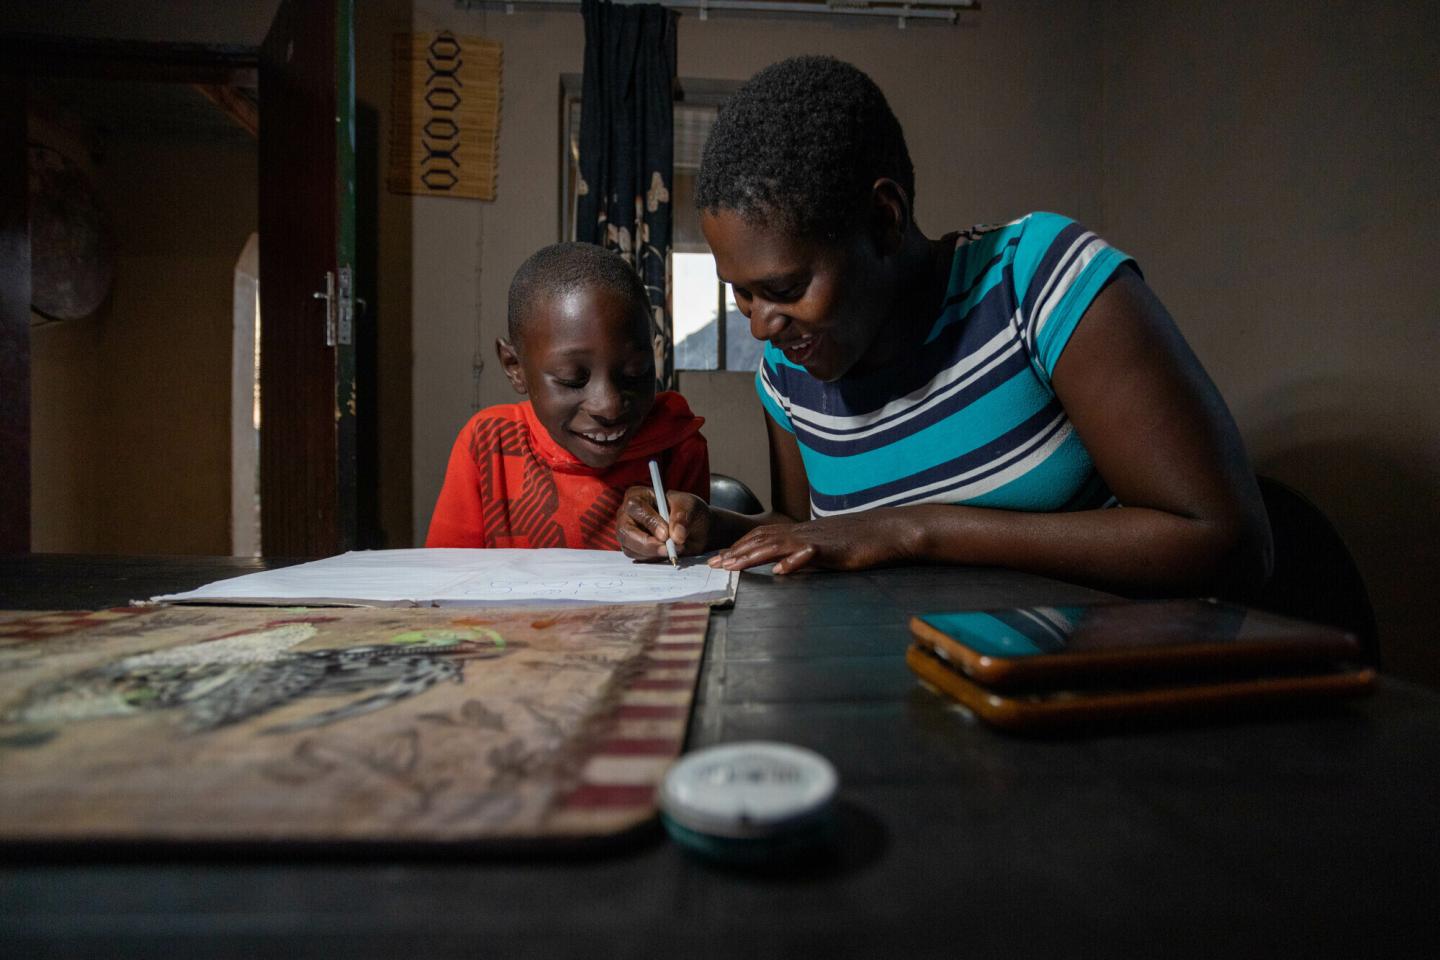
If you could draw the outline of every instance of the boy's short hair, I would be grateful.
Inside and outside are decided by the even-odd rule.
[[[859,68],[827,56],[798,56],[766,67],[745,83],[721,109],[705,147],[697,185],[697,207],[702,210],[733,210],[749,221],[766,220],[793,236],[825,241],[837,240],[853,229],[877,179],[890,178],[902,186],[914,206],[914,172],[902,129],[878,86]]]
[[[576,242],[561,242],[543,248],[529,257],[516,272],[509,289],[507,322],[510,342],[519,349],[526,327],[538,303],[582,287],[596,286],[608,289],[629,299],[637,313],[648,321],[649,301],[644,285],[638,274],[620,254],[590,243]]]

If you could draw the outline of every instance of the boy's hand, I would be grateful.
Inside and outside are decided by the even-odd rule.
[[[647,486],[633,486],[628,488],[617,515],[617,539],[620,547],[627,556],[639,559],[666,559],[665,540],[668,535],[673,540],[678,555],[691,555],[703,552],[709,535],[711,517],[708,503],[696,496],[687,492],[667,491],[667,504],[670,514],[669,528],[659,514],[653,489]]]

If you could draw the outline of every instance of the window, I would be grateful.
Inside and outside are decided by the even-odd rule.
[[[714,260],[700,230],[693,198],[701,155],[719,106],[738,84],[719,81],[682,80],[683,94],[674,106],[674,183],[672,189],[673,227],[671,261],[671,301],[676,370],[754,370],[759,363],[761,344],[749,335],[748,321],[739,311],[729,286],[718,281]],[[562,78],[563,93],[562,129],[565,155],[562,159],[562,236],[574,240],[578,201],[574,190],[579,178],[580,76],[568,75]]]

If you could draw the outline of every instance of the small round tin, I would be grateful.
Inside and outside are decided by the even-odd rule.
[[[756,741],[730,744],[698,750],[683,757],[669,768],[656,793],[663,821],[671,837],[691,850],[719,859],[746,862],[774,859],[811,848],[831,832],[831,805],[839,782],[833,766],[816,752],[788,744]]]

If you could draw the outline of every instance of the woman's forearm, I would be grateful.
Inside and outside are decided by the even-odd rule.
[[[1269,571],[1268,538],[1248,529],[1238,520],[1190,518],[1156,509],[1131,507],[1061,513],[1032,513],[949,505],[921,505],[874,511],[874,518],[891,526],[904,554],[920,562],[1002,566],[1128,592],[1214,592],[1243,596],[1263,583]]]

